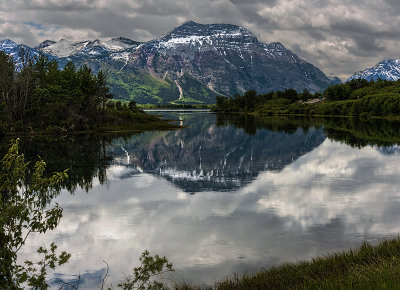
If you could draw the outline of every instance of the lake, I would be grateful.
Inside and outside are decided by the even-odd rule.
[[[172,280],[211,285],[216,281],[238,274],[248,273],[284,263],[310,259],[321,255],[360,246],[364,240],[374,243],[397,236],[400,232],[400,147],[396,144],[400,141],[399,123],[380,120],[360,121],[344,119],[268,118],[262,120],[244,116],[219,116],[206,112],[161,112],[165,118],[178,120],[186,128],[173,131],[149,132],[128,136],[76,136],[68,138],[39,138],[22,140],[22,150],[30,161],[39,155],[46,161],[51,172],[70,168],[70,177],[59,196],[47,202],[53,205],[56,201],[65,210],[59,227],[43,235],[31,235],[20,254],[20,259],[32,258],[35,249],[54,240],[59,248],[72,254],[71,261],[52,274],[52,286],[56,287],[60,279],[73,282],[80,273],[80,289],[91,288],[100,285],[106,270],[105,260],[111,268],[107,282],[115,285],[138,264],[138,258],[144,250],[167,257],[176,270]]]

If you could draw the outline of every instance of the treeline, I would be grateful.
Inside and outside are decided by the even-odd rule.
[[[308,114],[335,115],[346,115],[363,117],[378,116],[400,116],[400,81],[389,81],[380,79],[376,81],[368,81],[364,79],[356,79],[344,84],[329,87],[324,93],[326,101],[319,104],[313,108],[304,108]]]
[[[216,96],[216,105],[213,110],[217,112],[252,112],[261,106],[267,104],[280,107],[301,101],[307,101],[311,99],[319,98],[323,95],[317,91],[314,95],[305,89],[302,93],[298,93],[295,89],[287,89],[284,91],[271,92],[264,94],[257,94],[256,90],[251,90],[247,91],[242,95],[237,95],[233,98],[230,98],[222,96]]]
[[[112,96],[108,87],[105,74],[101,71],[95,74],[85,65],[79,69],[70,61],[64,68],[60,69],[56,60],[51,60],[41,55],[34,58],[21,53],[22,62],[18,64],[14,62],[13,58],[1,51],[0,53],[0,134],[8,134],[18,132],[44,130],[53,130],[57,128],[64,131],[78,131],[96,129],[106,125],[119,125],[132,124],[137,121],[159,121],[159,119],[152,116],[148,117],[143,111],[137,108],[135,102],[131,102],[129,105],[111,101]]]
[[[400,115],[400,81],[388,81],[384,80],[370,81],[363,79],[355,79],[343,84],[334,85],[326,89],[322,96],[317,93],[312,95],[306,92],[300,94],[293,90],[289,90],[260,95],[253,91],[249,91],[240,96],[230,99],[223,97],[217,97],[215,110],[219,112],[251,112],[259,114],[273,115],[278,114],[307,115],[312,116],[318,115],[370,117],[371,116],[396,116]],[[312,101],[306,101],[311,99],[315,99]]]
[[[339,84],[331,86],[325,90],[324,94],[324,98],[328,101],[338,101],[355,99],[359,99],[374,91],[379,91],[382,89],[390,89],[388,88],[400,84],[396,82],[379,79],[376,81],[373,80],[369,81],[360,78],[358,79],[354,79],[350,81],[343,84]]]

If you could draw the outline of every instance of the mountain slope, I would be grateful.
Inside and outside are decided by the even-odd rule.
[[[106,41],[101,40],[73,42],[62,40],[56,42],[47,40],[35,48],[59,60],[61,67],[69,61],[73,61],[78,66],[85,64],[92,68],[95,72],[101,69],[107,71],[111,88],[116,98],[126,100],[134,99],[139,103],[163,104],[168,103],[214,103],[217,95],[232,96],[254,88],[260,93],[293,88],[299,91],[306,89],[312,92],[323,90],[332,84],[331,80],[317,68],[303,60],[279,43],[262,44],[253,34],[243,27],[226,24],[212,24],[206,25],[188,21],[165,35],[145,43],[140,43],[124,38],[116,38]]]
[[[367,81],[380,79],[384,80],[397,81],[400,77],[400,59],[388,59],[379,63],[375,66],[362,71],[356,73],[347,80],[348,81],[355,79],[362,78],[368,80]]]

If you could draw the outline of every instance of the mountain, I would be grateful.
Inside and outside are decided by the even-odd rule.
[[[380,79],[385,80],[395,81],[400,79],[400,59],[388,59],[379,63],[373,67],[357,73],[350,77],[347,81],[354,79],[362,78],[368,80],[367,81]]]
[[[125,100],[133,99],[139,103],[154,103],[158,104],[175,103],[214,103],[217,95],[231,96],[255,88],[259,93],[293,88],[299,91],[306,89],[312,92],[323,90],[334,82],[316,67],[300,58],[281,44],[276,42],[268,44],[262,43],[248,30],[239,26],[227,24],[199,24],[192,21],[188,21],[159,38],[143,43],[120,37],[105,41],[100,40],[72,42],[63,39],[57,42],[47,40],[35,48],[59,60],[61,67],[68,61],[72,61],[79,66],[86,64],[95,71],[102,69],[107,73],[112,91],[117,98]]]
[[[331,83],[335,85],[336,84],[341,84],[342,82],[342,80],[338,77],[333,74],[330,74],[327,76],[328,78],[331,82]]]

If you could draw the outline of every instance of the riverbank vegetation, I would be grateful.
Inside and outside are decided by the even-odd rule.
[[[112,97],[106,82],[106,75],[101,71],[97,74],[93,73],[89,67],[85,66],[78,69],[71,61],[64,68],[60,69],[57,62],[42,56],[32,58],[28,55],[21,53],[22,63],[15,63],[12,57],[0,51],[0,135],[9,135],[26,132],[70,132],[94,130],[104,131],[109,130],[133,130],[174,127],[155,116],[148,115],[136,106],[135,102],[125,103],[109,101]]]
[[[244,275],[241,277],[236,276],[223,282],[216,283],[215,288],[218,289],[380,289],[385,288],[392,289],[396,289],[400,287],[400,249],[400,238],[385,241],[375,247],[368,243],[364,243],[359,249],[337,253],[296,264],[288,264],[261,271],[253,275]],[[190,287],[186,285],[178,288],[187,289],[194,289],[197,287]]]
[[[254,91],[248,91],[241,95],[233,98],[217,97],[214,111],[227,113],[229,112],[252,113],[260,115],[296,115],[319,116],[350,116],[362,118],[400,116],[400,81],[392,81],[378,80],[369,82],[363,79],[356,79],[343,84],[334,85],[326,89],[322,96],[318,93],[312,94],[305,90],[301,94],[292,89],[264,94],[258,94]]]

